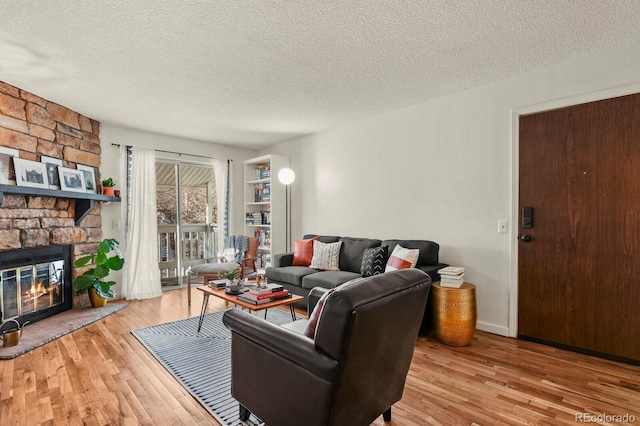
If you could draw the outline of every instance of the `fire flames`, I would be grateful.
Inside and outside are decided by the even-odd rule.
[[[49,293],[49,290],[44,287],[44,285],[40,282],[36,282],[38,283],[33,283],[31,287],[25,294],[29,297],[39,297],[45,295]]]

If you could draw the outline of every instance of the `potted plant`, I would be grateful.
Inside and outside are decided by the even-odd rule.
[[[83,267],[93,260],[94,266],[75,278],[73,282],[73,286],[77,292],[82,292],[88,290],[92,306],[96,307],[105,305],[108,298],[114,297],[114,293],[111,287],[116,284],[114,281],[106,281],[105,278],[109,275],[111,271],[123,269],[124,260],[120,255],[118,248],[119,242],[114,239],[103,239],[100,243],[97,252],[77,259],[74,264],[77,267]],[[114,252],[112,256],[109,255]]]
[[[237,292],[239,290],[240,286],[240,282],[236,278],[238,270],[236,268],[235,270],[223,273],[223,275],[229,282],[228,289],[233,292]]]
[[[109,196],[114,196],[114,188],[115,184],[112,178],[110,177],[106,179],[101,181],[103,189],[103,194]]]

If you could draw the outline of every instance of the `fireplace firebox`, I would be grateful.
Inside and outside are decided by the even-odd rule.
[[[73,308],[71,245],[55,245],[40,247],[0,252],[0,317],[3,322],[9,319],[17,319],[20,325],[27,321],[32,323]]]

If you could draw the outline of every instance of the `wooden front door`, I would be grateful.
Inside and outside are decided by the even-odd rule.
[[[519,150],[519,201],[520,213],[518,252],[518,336],[525,338],[619,359],[640,361],[640,95],[636,94],[520,117]],[[525,207],[531,207],[531,228],[524,228],[522,213]]]

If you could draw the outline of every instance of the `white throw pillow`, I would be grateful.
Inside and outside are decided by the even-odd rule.
[[[340,241],[333,243],[323,243],[314,239],[313,244],[313,256],[311,262],[310,267],[315,269],[335,271],[339,270],[339,258],[342,241]]]
[[[385,268],[385,272],[395,271],[396,270],[408,268],[413,268],[416,266],[419,255],[419,249],[408,249],[403,247],[398,244],[395,247],[388,260]]]

